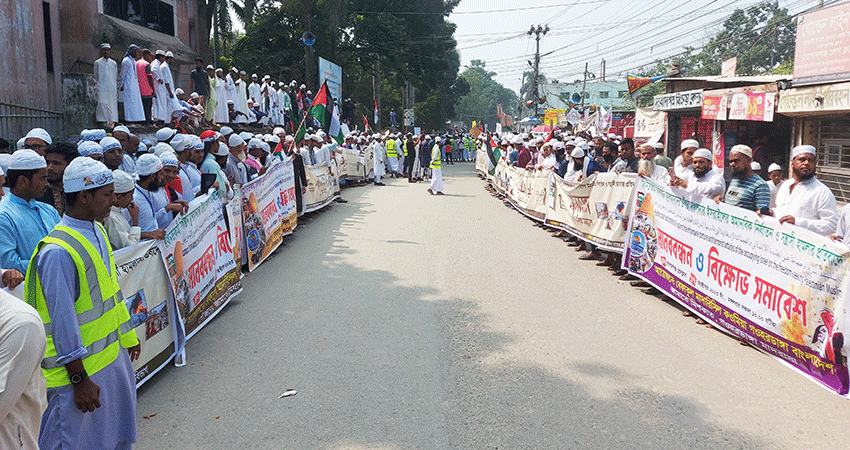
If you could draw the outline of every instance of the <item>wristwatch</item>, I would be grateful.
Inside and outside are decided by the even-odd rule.
[[[76,373],[70,375],[70,381],[72,385],[76,385],[81,383],[84,379],[88,377],[88,374],[84,371]]]

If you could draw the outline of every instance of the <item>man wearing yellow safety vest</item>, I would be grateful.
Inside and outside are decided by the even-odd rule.
[[[106,232],[98,221],[107,216],[115,199],[112,172],[102,163],[90,158],[78,157],[65,168],[63,183],[67,204],[65,215],[58,224],[37,246],[25,279],[27,302],[35,307],[42,319],[47,337],[47,349],[41,365],[46,379],[48,405],[43,417],[39,443],[40,449],[129,449],[136,440],[135,408],[136,404],[135,378],[131,362],[140,356],[140,345],[117,280],[117,270]]]
[[[431,151],[430,167],[432,173],[432,177],[428,192],[433,195],[444,195],[443,190],[444,189],[443,180],[441,174],[441,161],[442,157],[441,146],[441,137],[437,136],[435,139],[435,143]]]
[[[398,150],[396,145],[397,143],[395,134],[390,134],[388,139],[386,141],[386,153],[389,170],[391,177],[398,177]]]

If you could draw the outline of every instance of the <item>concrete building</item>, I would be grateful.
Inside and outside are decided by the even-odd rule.
[[[581,80],[571,83],[557,83],[550,81],[539,87],[541,95],[547,97],[543,109],[570,109],[570,104],[582,104],[582,92],[584,92],[584,106],[588,107],[593,105],[602,106],[607,110],[618,111],[634,111],[634,103],[626,97],[628,90],[626,80],[602,81],[588,81],[585,85]]]

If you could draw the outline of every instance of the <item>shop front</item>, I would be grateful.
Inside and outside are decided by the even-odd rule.
[[[666,155],[674,159],[679,153],[681,141],[687,139],[696,139],[704,148],[712,148],[712,120],[703,120],[701,116],[702,110],[703,89],[691,90],[667,93],[655,96],[653,102],[653,110],[665,113],[667,120],[665,142]]]

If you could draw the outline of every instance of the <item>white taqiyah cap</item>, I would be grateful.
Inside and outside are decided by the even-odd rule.
[[[286,135],[285,138],[285,142],[288,143],[294,142],[294,136],[290,135]]]
[[[111,45],[108,43],[101,43],[100,49],[111,49]]]
[[[808,153],[812,155],[816,155],[816,150],[814,146],[808,145],[800,145],[792,148],[792,159],[802,154]]]
[[[435,142],[439,142],[438,143],[442,141],[442,138],[439,136],[438,135],[435,139]]]
[[[144,154],[139,157],[136,163],[136,171],[139,176],[147,176],[153,174],[163,169],[163,165],[159,157],[153,154]]]
[[[85,128],[80,135],[82,140],[87,141],[99,141],[107,137],[106,131],[102,129],[94,129],[90,130]]]
[[[771,172],[779,170],[780,172],[782,169],[783,168],[779,165],[775,163],[771,163],[768,168],[768,172]]]
[[[175,91],[175,95],[181,95],[185,93],[182,89],[183,88],[177,88]]]
[[[197,99],[199,98],[199,94],[196,92],[192,92],[190,96],[191,99]]]
[[[115,194],[122,194],[133,191],[135,188],[134,184],[135,184],[133,177],[127,173],[123,171],[119,170],[114,170],[113,173],[114,186],[114,190]]]
[[[755,161],[752,161],[751,163],[751,167],[753,171],[760,171],[761,169],[761,164]]]
[[[13,153],[9,166],[9,170],[39,170],[47,167],[46,159],[33,150],[29,149],[22,149]]]
[[[204,145],[203,141],[199,137],[195,135],[191,135],[191,144],[193,149],[198,150],[202,150],[204,149]]]
[[[572,150],[571,155],[572,158],[582,158],[585,156],[585,152],[583,148],[579,147],[576,147],[576,148]]]
[[[29,131],[25,137],[25,139],[30,138],[37,138],[42,140],[49,145],[53,144],[52,143],[52,139],[49,133],[45,130],[41,128],[34,128]]]
[[[693,147],[698,149],[700,147],[699,142],[693,139],[688,139],[681,142],[681,150],[685,150],[684,149]]]
[[[93,154],[101,154],[101,155],[105,152],[99,143],[92,141],[82,141],[78,146],[77,150],[80,156],[89,156]]]
[[[170,58],[174,57],[174,54],[170,51],[169,51],[165,53],[166,58]]]
[[[63,188],[66,193],[78,192],[86,190],[98,188],[113,183],[113,173],[102,162],[89,158],[75,158],[67,166],[63,174]]]
[[[231,134],[231,135],[228,140],[228,143],[229,147],[236,147],[243,144],[244,143],[244,139],[240,136],[236,134]]]
[[[104,137],[100,142],[100,146],[103,152],[105,152],[115,148],[121,148],[121,144],[116,138],[112,137]]]
[[[234,132],[232,128],[228,126],[225,126],[220,129],[220,133],[224,136],[228,136]]]
[[[248,141],[254,137],[254,135],[248,132],[242,132],[238,134],[243,140],[247,142]]]
[[[215,156],[226,156],[230,154],[229,149],[226,145],[220,144],[219,143],[217,150],[212,154]]]
[[[210,65],[207,65],[206,68],[206,70],[213,70],[215,69],[214,66]]]
[[[271,148],[269,144],[264,142],[262,143],[262,147],[265,152],[270,154],[271,152]]]
[[[279,137],[275,135],[271,135],[266,141],[270,143],[276,144],[280,143],[280,139]]]
[[[10,163],[13,155],[4,153],[0,155],[0,170],[2,170],[4,174],[8,172]]]
[[[179,161],[176,154],[172,151],[166,152],[161,155],[160,159],[164,167],[179,167]]]
[[[118,125],[120,126],[116,126],[113,130],[113,133],[117,132],[121,132],[125,133],[129,135],[132,134],[129,129],[126,126],[122,125]]]
[[[737,152],[742,154],[748,157],[752,158],[752,150],[749,146],[741,144],[740,144],[733,146],[730,150],[730,154],[734,152]]]
[[[165,56],[166,53],[163,50],[159,49],[155,51],[155,55],[158,56]]]
[[[172,138],[176,134],[176,130],[167,127],[157,130],[156,134],[156,138],[158,142],[163,142],[168,140]]]
[[[248,145],[248,149],[262,149],[263,147],[263,143],[264,142],[259,139],[253,138],[249,140]]]
[[[190,135],[181,134],[177,134],[170,143],[171,148],[176,152],[179,153],[191,147],[192,145],[192,140]]]
[[[699,149],[695,151],[693,157],[696,158],[701,158],[705,159],[709,161],[713,161],[713,156],[710,150],[703,148],[699,148]]]
[[[20,150],[24,148],[25,142],[26,137],[23,137],[19,139],[16,144],[16,150]]]
[[[173,149],[170,144],[162,143],[158,143],[152,148],[152,152],[150,152],[158,157],[159,157],[163,154],[169,152],[173,152]]]
[[[285,132],[285,130],[281,127],[275,127],[272,133],[274,135],[284,134]]]

